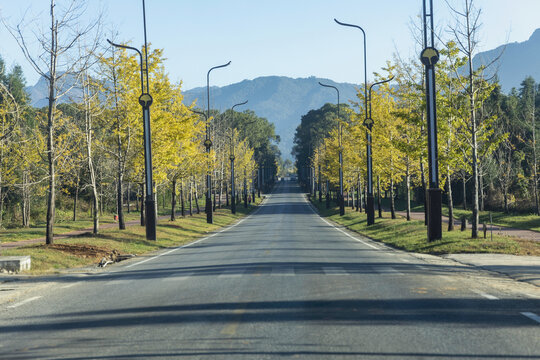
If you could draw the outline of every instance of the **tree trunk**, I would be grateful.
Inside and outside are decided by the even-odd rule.
[[[406,216],[407,222],[411,220],[411,205],[410,186],[410,177],[411,179],[410,172],[409,160],[407,156],[406,171]]]
[[[197,212],[197,214],[200,214],[200,208],[198,200],[198,191],[196,183],[195,186],[195,201]]]
[[[466,180],[465,176],[462,177],[463,195],[463,203],[462,201],[463,209],[466,210],[467,210],[466,192]]]
[[[449,218],[448,227],[448,231],[452,231],[454,230],[454,226],[453,205],[452,189],[451,184],[451,175],[450,168],[451,167],[447,166],[447,174],[448,200]]]
[[[377,179],[377,188],[378,200],[377,198],[378,206],[378,217],[381,218],[382,218],[382,213],[381,196],[380,181],[380,177],[378,174]]]
[[[185,211],[184,194],[184,182],[182,179],[180,186],[180,191],[181,209],[181,216],[184,217],[185,217]]]
[[[172,182],[171,202],[171,208],[170,221],[175,221],[176,205],[176,179],[173,179]]]
[[[358,173],[357,178],[357,184],[356,203],[356,210],[357,212],[361,212],[361,182],[360,173]]]
[[[484,211],[484,192],[483,179],[483,175],[481,170],[479,173],[479,190],[480,206],[479,210],[482,211]]]
[[[223,186],[223,182],[221,179],[219,182],[219,206],[220,210],[222,206],[222,202],[221,198],[222,200]]]
[[[51,15],[51,37],[49,75],[49,84],[47,123],[47,150],[48,176],[47,210],[46,219],[46,244],[53,244],[54,240],[53,235],[54,231],[55,211],[55,201],[56,197],[55,190],[56,183],[55,162],[56,156],[54,144],[55,119],[56,109],[56,94],[55,94],[57,75],[56,71],[58,51],[58,22],[55,18],[55,6],[54,1],[51,1],[50,13]]]
[[[77,219],[77,207],[79,191],[79,186],[80,180],[79,171],[77,171],[77,175],[75,187],[75,193],[73,205],[73,214],[72,221],[76,221]],[[23,218],[24,216],[24,211],[23,213]]]
[[[131,182],[128,182],[127,187],[127,194],[126,198],[127,204],[127,213],[130,214],[130,193],[131,195],[130,186]]]
[[[192,179],[190,179],[189,182],[189,215],[191,216],[193,215],[192,200],[193,195],[192,186]]]
[[[423,158],[421,156],[420,161],[421,182],[422,186],[423,194],[424,214],[424,220],[426,227],[428,222],[427,205],[427,192],[426,181],[425,179]]]
[[[141,188],[140,207],[140,226],[145,226],[146,222],[145,217],[145,184],[143,183],[140,184]]]
[[[117,199],[118,215],[118,219],[119,229],[121,230],[125,230],[126,228],[123,209],[123,172],[119,169],[117,176]]]
[[[390,185],[390,194],[391,212],[391,217],[392,219],[396,219],[395,209],[394,194],[394,181],[392,177],[391,176]]]

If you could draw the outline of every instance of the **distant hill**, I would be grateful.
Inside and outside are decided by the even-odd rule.
[[[499,56],[501,57],[489,68],[487,72],[489,76],[493,75],[496,71],[504,93],[508,93],[513,87],[519,88],[521,83],[527,76],[531,76],[538,82],[540,82],[540,66],[537,64],[540,59],[540,29],[536,29],[527,41],[510,43],[500,46],[495,49],[477,54],[473,59],[474,66],[476,67],[482,64],[486,65],[490,63]]]
[[[301,116],[305,114],[310,110],[319,108],[328,102],[333,103],[337,102],[336,92],[332,89],[321,87],[318,82],[335,86],[340,90],[340,103],[347,103],[351,100],[356,99],[356,89],[358,85],[346,83],[337,83],[331,80],[313,77],[296,79],[280,76],[268,76],[245,81],[222,87],[210,87],[211,108],[223,111],[238,103],[248,100],[248,104],[236,108],[237,112],[247,109],[253,110],[257,115],[265,118],[275,124],[277,134],[281,137],[280,149],[284,158],[292,158],[291,153],[295,131],[300,122]],[[206,86],[184,91],[184,97],[187,104],[196,101],[198,107],[206,109]]]
[[[34,86],[29,86],[25,89],[29,95],[31,100],[31,105],[38,108],[48,106],[48,81],[42,76]],[[62,82],[57,85],[61,92],[62,92],[71,87],[73,88],[64,96],[60,98],[59,103],[74,102],[78,102],[82,101],[82,90],[79,86],[74,86],[76,80],[75,76],[69,74],[62,78]]]

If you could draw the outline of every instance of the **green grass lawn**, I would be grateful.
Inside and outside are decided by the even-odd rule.
[[[535,231],[540,232],[540,216],[533,214],[511,213],[506,213],[499,211],[491,211],[492,221],[493,225]],[[470,222],[472,218],[472,210],[465,210],[461,207],[454,207],[454,219],[461,219],[464,215],[468,220]],[[479,215],[480,223],[490,224],[489,211],[481,211]],[[397,211],[406,211],[406,202],[402,200],[396,200],[395,205]],[[416,212],[424,212],[423,204],[411,203],[411,211]],[[390,201],[387,199],[382,199],[383,208],[390,209]],[[442,212],[443,216],[449,216],[448,207],[443,203]]]
[[[129,226],[126,230],[110,229],[105,229],[95,236],[81,236],[56,240],[54,246],[48,246],[44,244],[36,244],[3,251],[1,255],[10,256],[31,255],[32,270],[24,273],[35,274],[54,273],[64,269],[82,267],[97,264],[101,259],[115,249],[122,254],[134,254],[138,255],[164,248],[182,245],[190,242],[235,221],[251,212],[257,206],[252,204],[246,209],[243,205],[237,207],[237,212],[234,216],[228,208],[218,209],[213,215],[214,224],[207,224],[205,212],[182,218],[180,215],[174,222],[167,220],[161,220],[157,227],[157,241],[150,241],[145,239],[145,228],[140,226]],[[261,202],[262,198],[256,200],[256,205]]]
[[[443,240],[427,242],[427,229],[422,221],[407,221],[403,218],[391,220],[389,212],[383,213],[383,218],[376,217],[374,225],[368,227],[365,213],[358,213],[346,208],[346,214],[340,218],[337,206],[326,210],[324,201],[321,205],[318,201],[312,201],[322,216],[370,238],[407,251],[432,254],[467,253],[496,253],[522,255],[540,255],[540,244],[536,242],[502,236],[494,234],[493,240],[481,238],[472,240],[470,231],[447,231],[443,225]]]
[[[12,242],[30,239],[45,237],[46,229],[46,222],[37,222],[26,228],[16,228],[0,229],[0,243],[5,242]],[[54,234],[63,234],[79,230],[88,229],[93,227],[93,220],[87,215],[85,216],[79,216],[78,221],[67,220],[56,222],[54,226]],[[100,217],[100,225],[115,223],[113,214],[105,214]],[[138,213],[132,212],[129,214],[125,213],[125,221],[138,220],[141,214]]]

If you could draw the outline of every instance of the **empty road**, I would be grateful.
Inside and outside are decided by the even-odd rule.
[[[14,303],[2,305],[0,309],[0,358],[19,359],[359,359],[540,359],[540,302],[537,288],[434,257],[422,257],[391,249],[336,228],[316,215],[295,183],[281,183],[257,211],[234,226],[188,246],[126,261],[96,274],[60,276],[56,283],[32,292]]]

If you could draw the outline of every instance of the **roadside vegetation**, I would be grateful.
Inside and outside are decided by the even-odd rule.
[[[538,160],[539,142],[536,135],[540,129],[539,125],[540,87],[534,78],[528,76],[522,79],[520,86],[504,93],[496,75],[496,63],[472,65],[481,33],[480,21],[481,9],[475,6],[475,0],[463,0],[459,6],[449,8],[454,17],[437,41],[440,58],[435,67],[436,81],[438,187],[443,191],[444,215],[456,219],[466,216],[471,227],[467,230],[472,238],[482,238],[483,223],[489,223],[489,210],[494,225],[540,231],[540,206]],[[427,127],[424,67],[418,57],[406,58],[396,53],[380,70],[376,69],[365,84],[358,89],[357,99],[341,106],[326,104],[303,115],[295,134],[293,153],[295,157],[299,180],[307,192],[340,193],[340,157],[342,157],[343,196],[363,199],[367,191],[367,130],[371,133],[373,195],[382,194],[389,200],[386,205],[387,210],[397,211],[397,198],[401,198],[403,211],[415,211],[415,204],[424,204],[430,175],[428,160]],[[413,39],[422,39],[418,24],[411,24]],[[368,130],[363,123],[369,115],[374,125]],[[388,79],[393,80],[372,88],[373,84]],[[445,232],[442,238],[457,236]]]
[[[403,217],[399,216],[392,220],[389,212],[383,212],[383,218],[375,218],[375,225],[367,226],[366,213],[348,210],[341,218],[337,205],[333,201],[330,208],[326,209],[325,202],[320,203],[317,199],[310,198],[312,203],[323,217],[376,241],[382,242],[396,248],[412,252],[440,255],[444,254],[467,253],[491,253],[521,255],[531,255],[540,256],[540,243],[534,241],[508,237],[493,233],[493,239],[491,239],[489,230],[486,237],[472,238],[469,231],[447,231],[447,227],[443,225],[443,237],[441,241],[426,242],[426,234],[427,230],[423,221],[413,220],[408,221]]]
[[[103,257],[107,257],[115,251],[121,254],[143,255],[156,250],[183,245],[205,236],[209,233],[238,220],[253,211],[263,198],[256,198],[254,203],[249,204],[247,209],[241,203],[237,208],[237,213],[233,215],[228,208],[217,209],[214,215],[214,223],[209,225],[206,221],[206,214],[203,212],[184,217],[178,216],[174,222],[167,219],[159,221],[157,228],[157,241],[146,240],[145,233],[145,228],[139,225],[128,226],[124,231],[116,228],[103,229],[96,236],[89,232],[79,236],[60,239],[56,239],[54,244],[48,245],[40,243],[2,251],[2,255],[9,256],[15,256],[30,255],[32,263],[31,269],[24,274],[44,274],[61,272],[67,269],[96,266]]]

